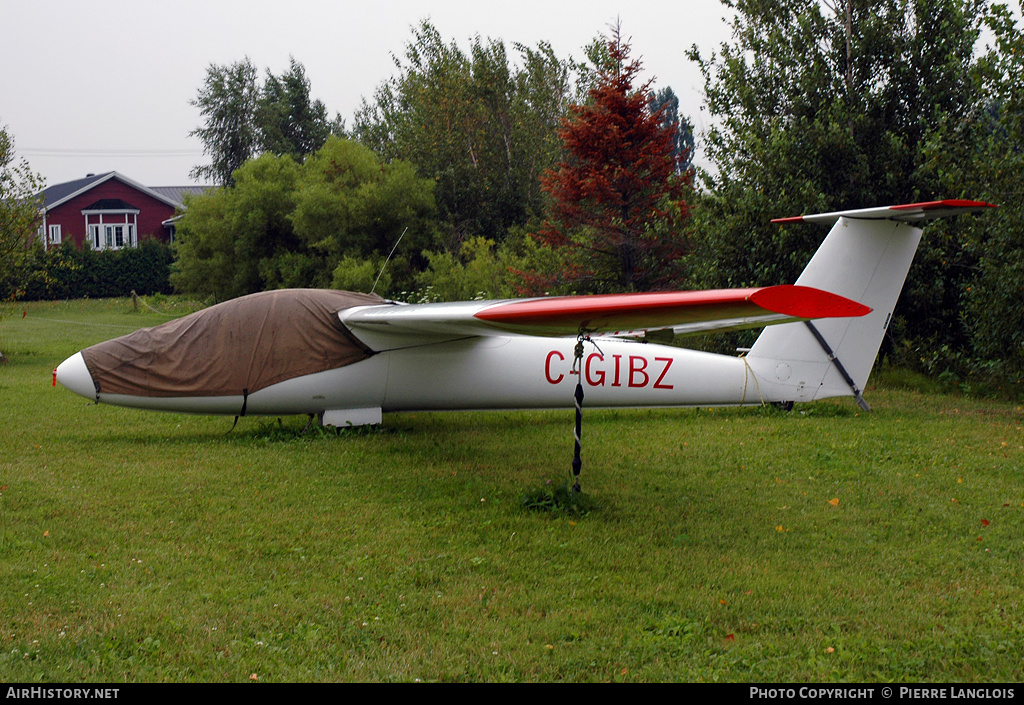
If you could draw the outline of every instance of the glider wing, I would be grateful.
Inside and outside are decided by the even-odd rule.
[[[644,332],[669,329],[678,334],[742,329],[816,318],[861,316],[869,313],[869,308],[849,299],[812,287],[782,285],[761,288],[558,297],[512,300],[431,304],[368,306],[341,312],[343,323],[368,344],[376,349],[383,341],[391,347],[410,337],[454,337],[515,334],[559,337],[592,334],[635,336]],[[381,341],[379,335],[393,340]]]

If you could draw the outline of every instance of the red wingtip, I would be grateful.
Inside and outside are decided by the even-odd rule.
[[[805,319],[811,319],[831,317],[859,317],[871,312],[871,308],[848,298],[822,290],[810,287],[793,285],[780,285],[760,289],[750,297],[755,304],[770,311]]]

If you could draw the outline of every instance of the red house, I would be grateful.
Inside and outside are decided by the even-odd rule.
[[[137,246],[140,239],[152,237],[168,243],[173,240],[175,218],[185,209],[182,200],[186,193],[202,193],[206,187],[146,187],[116,172],[93,174],[84,178],[51,186],[42,192],[40,236],[47,248],[70,240],[80,247],[87,245],[95,249],[118,249]]]

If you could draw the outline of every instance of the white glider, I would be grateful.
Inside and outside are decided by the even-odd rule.
[[[795,284],[751,289],[564,297],[413,305],[395,304],[370,295],[318,290],[282,290],[242,297],[165,324],[87,348],[62,362],[56,380],[72,391],[100,403],[155,410],[224,415],[318,415],[324,424],[340,426],[378,423],[387,411],[523,408],[571,408],[577,380],[586,390],[588,407],[704,406],[802,402],[837,396],[853,396],[865,407],[860,392],[866,383],[927,220],[993,207],[976,201],[944,201],[803,216],[780,221],[835,224]],[[767,326],[746,355],[736,358],[646,342],[663,336]]]

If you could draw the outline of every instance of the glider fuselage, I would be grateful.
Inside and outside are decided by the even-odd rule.
[[[354,364],[298,377],[265,388],[248,395],[162,397],[99,393],[94,394],[97,402],[134,408],[192,413],[238,415],[262,415],[315,414],[334,409],[376,409],[387,411],[552,408],[571,408],[578,374],[574,369],[574,339],[517,336],[491,336],[458,339],[381,352]],[[742,359],[668,346],[608,338],[597,338],[585,344],[581,365],[587,407],[619,407],[728,405],[761,402],[754,379]],[[61,371],[62,383],[71,387],[70,375],[89,375],[83,363],[72,372],[73,357]],[[82,379],[79,385],[88,391],[92,379]]]

